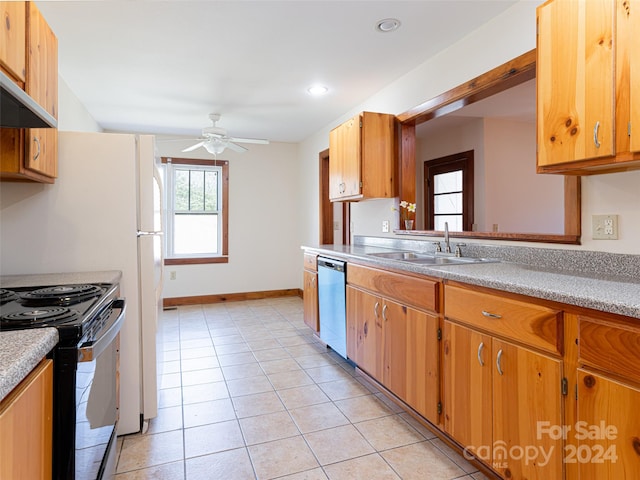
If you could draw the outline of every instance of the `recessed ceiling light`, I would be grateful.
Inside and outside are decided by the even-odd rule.
[[[326,86],[322,85],[313,85],[307,89],[308,93],[313,96],[319,96],[323,95],[327,93],[329,89]]]
[[[378,21],[376,25],[376,29],[380,32],[385,33],[390,32],[396,30],[400,27],[401,23],[398,19],[389,18]]]

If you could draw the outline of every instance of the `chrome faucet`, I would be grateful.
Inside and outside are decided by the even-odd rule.
[[[444,232],[445,236],[444,238],[445,246],[445,253],[451,253],[451,249],[449,239],[449,235],[448,222],[445,222],[444,225],[445,227]]]

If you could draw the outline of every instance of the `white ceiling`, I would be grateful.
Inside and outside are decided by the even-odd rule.
[[[324,1],[320,0],[256,1],[190,1],[112,0],[106,1],[41,1],[36,3],[59,39],[59,74],[98,123],[106,130],[199,136],[202,128],[210,125],[208,113],[222,113],[220,124],[233,136],[263,138],[283,142],[299,142],[332,122],[393,81],[511,6],[516,0],[496,0]],[[402,24],[398,31],[383,34],[374,29],[377,20],[395,16]],[[313,98],[306,93],[307,87],[315,83],[326,84],[331,91],[323,97]]]

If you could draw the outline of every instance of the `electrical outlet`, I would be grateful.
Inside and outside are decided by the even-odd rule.
[[[334,231],[336,231],[340,230],[341,226],[339,221],[334,221],[333,223],[333,227]]]
[[[614,240],[618,240],[618,215],[592,215],[592,239]]]
[[[169,274],[169,279],[172,280],[176,280],[176,271],[170,271]]]
[[[388,220],[384,220],[383,222],[382,220],[382,232],[385,233],[389,233],[390,229],[390,223]]]

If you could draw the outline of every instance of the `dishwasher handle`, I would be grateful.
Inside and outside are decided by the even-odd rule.
[[[319,257],[317,261],[318,267],[322,267],[330,269],[341,272],[345,272],[345,262],[327,258]]]

